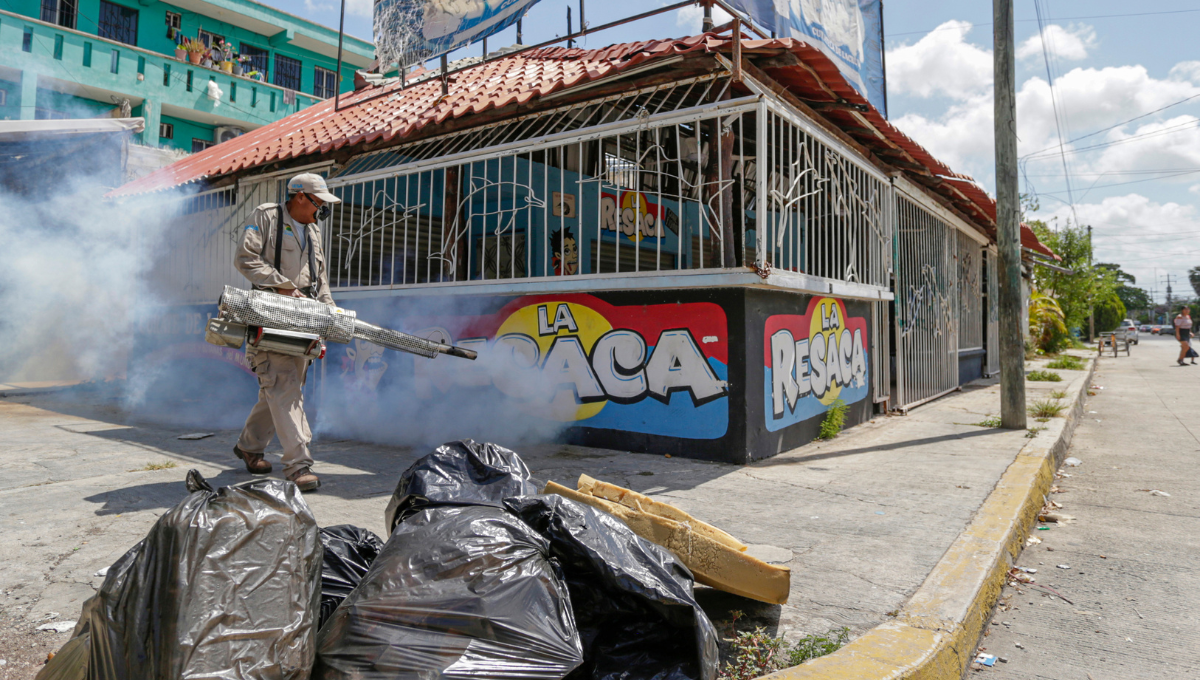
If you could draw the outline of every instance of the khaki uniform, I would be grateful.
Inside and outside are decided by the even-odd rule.
[[[237,445],[241,450],[251,453],[262,453],[273,437],[278,436],[283,452],[284,475],[288,476],[313,463],[308,446],[313,438],[303,409],[302,390],[311,358],[255,350],[248,345],[246,355],[258,379],[259,399],[249,414]],[[235,267],[258,289],[290,288],[305,289],[315,282],[314,292],[318,301],[333,305],[319,229],[314,225],[298,225],[284,208],[283,237],[279,270],[274,267],[275,237],[280,231],[276,222],[280,213],[276,204],[262,204],[254,211],[234,257]],[[314,249],[313,255],[318,272],[315,278],[309,270],[309,248]],[[305,234],[302,247],[297,231]]]

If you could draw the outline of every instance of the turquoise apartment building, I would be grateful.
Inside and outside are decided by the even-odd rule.
[[[90,118],[108,116],[128,103],[129,115],[144,117],[147,125],[140,141],[145,146],[193,152],[280,119],[335,94],[338,39],[337,31],[251,0],[176,0],[170,4],[153,0],[0,0],[0,119]],[[210,44],[220,38],[245,57],[264,76],[261,81],[177,59],[175,34]],[[374,61],[372,43],[346,35],[344,41],[340,88],[343,93],[353,90],[353,73]]]

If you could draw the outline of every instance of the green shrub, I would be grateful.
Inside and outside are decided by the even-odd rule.
[[[1047,368],[1053,369],[1076,370],[1081,370],[1084,368],[1081,358],[1070,355],[1063,355],[1048,363]]]
[[[1065,399],[1067,396],[1067,392],[1064,390],[1055,390],[1050,392],[1049,397],[1051,399]]]
[[[1028,372],[1025,378],[1029,381],[1061,382],[1062,378],[1060,375],[1052,371],[1038,370]]]
[[[1000,428],[1002,425],[1002,421],[1000,416],[990,416],[975,424],[980,427],[991,428]]]
[[[849,408],[841,399],[836,399],[830,406],[823,421],[817,438],[823,440],[827,440],[835,438],[840,433],[844,426],[845,418]]]
[[[1066,407],[1062,402],[1056,399],[1034,400],[1028,408],[1028,413],[1038,419],[1046,419],[1060,416],[1062,412]]]
[[[846,627],[833,629],[822,635],[810,635],[803,638],[790,648],[785,647],[785,638],[769,636],[761,626],[752,631],[736,633],[728,659],[719,674],[719,680],[749,680],[826,655],[838,650],[848,642],[850,630]]]

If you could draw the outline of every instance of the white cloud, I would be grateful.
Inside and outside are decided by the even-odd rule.
[[[1102,151],[1091,167],[1098,172],[1121,172],[1172,169],[1200,169],[1200,119],[1190,115],[1183,115],[1159,122],[1149,123],[1127,132],[1122,129],[1114,130],[1098,143],[1114,143]]]
[[[1170,272],[1179,282],[1174,294],[1191,296],[1192,292],[1187,283],[1186,271],[1200,261],[1200,242],[1194,236],[1200,229],[1200,214],[1195,205],[1172,202],[1160,203],[1136,193],[1109,197],[1097,203],[1076,204],[1075,210],[1081,224],[1092,225],[1096,261],[1119,263],[1122,269],[1136,277],[1138,286],[1150,289],[1154,283],[1156,272],[1160,277]],[[1041,213],[1033,217],[1050,221],[1057,219],[1059,224],[1065,223],[1071,212],[1070,208],[1064,206],[1055,210]]]
[[[1190,187],[1189,190],[1190,193],[1194,193],[1200,195],[1200,184],[1197,184]]]
[[[373,0],[347,0],[346,5],[346,10],[348,15],[360,16],[370,18],[372,15],[374,5]]]
[[[677,26],[698,35],[703,29],[703,9],[698,4],[680,9],[677,13],[676,20]],[[714,6],[712,14],[715,27],[733,20],[732,16],[719,7]],[[360,0],[366,2],[370,0]]]
[[[1193,84],[1200,85],[1200,61],[1189,61],[1176,64],[1170,71],[1169,76],[1171,79],[1191,82]]]
[[[313,0],[305,0],[304,4],[306,11],[315,13],[316,12],[324,12],[335,11],[333,5],[324,3],[316,2]]]
[[[1069,29],[1056,24],[1050,24],[1040,33],[1030,37],[1017,48],[1016,55],[1017,59],[1043,58],[1043,40],[1049,48],[1051,57],[1074,61],[1085,59],[1089,50],[1097,46],[1097,39],[1093,27],[1084,25],[1072,25]]]
[[[956,99],[968,99],[991,88],[993,67],[991,51],[966,42],[966,36],[973,26],[966,21],[948,21],[927,34],[914,44],[896,47],[887,52],[888,86],[891,92],[927,97],[937,94],[944,94]]]

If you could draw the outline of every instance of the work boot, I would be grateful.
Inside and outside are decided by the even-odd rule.
[[[245,463],[247,471],[253,474],[266,474],[272,472],[272,467],[271,463],[265,460],[263,453],[253,453],[244,451],[235,445],[233,451],[235,455]]]
[[[288,481],[294,482],[302,492],[313,491],[317,489],[320,485],[320,481],[318,477],[312,473],[310,467],[306,466],[301,468],[292,474],[287,476]]]

